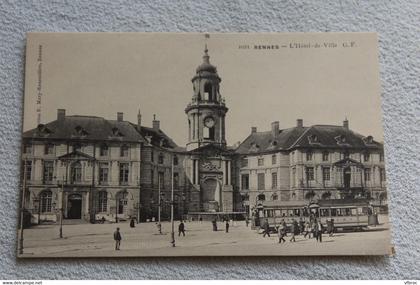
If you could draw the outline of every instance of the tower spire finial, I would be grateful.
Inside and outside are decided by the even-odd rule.
[[[207,44],[207,40],[208,38],[209,40],[210,36],[207,32],[205,35],[205,46],[203,58],[203,62],[208,64],[209,62],[208,48]]]

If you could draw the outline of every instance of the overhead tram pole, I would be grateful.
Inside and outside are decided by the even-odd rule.
[[[158,224],[159,234],[162,234],[161,223],[161,178],[159,172],[158,175]]]
[[[175,247],[175,242],[174,223],[174,160],[173,162],[174,157],[175,156],[171,155],[171,239],[172,247]]]

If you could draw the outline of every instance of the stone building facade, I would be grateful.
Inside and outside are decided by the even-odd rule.
[[[258,132],[254,126],[246,139],[237,147],[227,147],[225,126],[228,110],[220,91],[221,80],[215,67],[210,62],[207,47],[203,59],[192,79],[193,95],[185,109],[188,140],[186,147],[180,147],[161,129],[160,122],[154,118],[151,127],[143,126],[140,111],[135,124],[124,120],[123,113],[117,113],[116,121],[90,116],[68,116],[62,108],[58,110],[56,120],[23,133],[22,166],[22,183],[25,190],[25,207],[32,215],[33,223],[50,221],[55,222],[60,218],[93,222],[104,218],[110,221],[119,221],[137,217],[141,221],[152,221],[160,215],[163,220],[169,218],[173,184],[174,194],[174,212],[176,218],[218,213],[250,213],[258,200],[298,201],[309,202],[322,199],[369,198],[378,209],[386,209],[386,194],[383,146],[368,135],[364,136],[350,130],[347,119],[340,125],[325,125],[303,126],[303,120],[298,119],[295,127],[280,129],[280,122],[273,122],[269,131]]]

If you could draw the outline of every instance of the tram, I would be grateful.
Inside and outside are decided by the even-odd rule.
[[[372,215],[372,209],[367,199],[330,199],[326,200],[320,200],[315,203],[308,203],[304,201],[258,201],[254,213],[254,225],[261,227],[267,219],[271,230],[274,230],[284,220],[289,227],[293,221],[299,222],[302,221],[306,222],[311,221],[316,218],[320,220],[325,229],[327,228],[327,222],[333,220],[335,229],[346,230],[361,230],[369,226],[369,216]]]

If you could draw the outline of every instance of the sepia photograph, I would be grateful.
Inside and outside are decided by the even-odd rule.
[[[17,233],[19,258],[187,256],[274,256],[393,255],[388,209],[378,58],[378,38],[374,33],[27,33],[20,183],[20,213]]]

